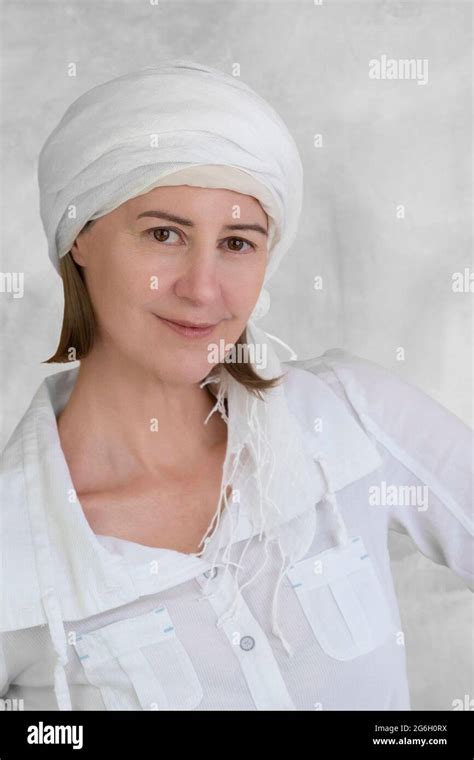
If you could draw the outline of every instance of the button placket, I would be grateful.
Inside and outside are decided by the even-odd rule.
[[[240,640],[240,647],[245,651],[249,651],[254,648],[255,644],[255,639],[251,636],[243,636]]]
[[[224,620],[221,626],[239,662],[257,710],[296,710],[295,706],[290,697],[269,642],[263,630],[251,613],[242,597],[236,613],[232,618]],[[232,571],[219,569],[214,575],[208,571],[197,577],[199,584],[212,596],[208,599],[218,618],[227,611],[234,597],[235,591],[235,583]]]

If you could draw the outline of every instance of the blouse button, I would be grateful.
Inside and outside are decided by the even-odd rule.
[[[240,646],[244,651],[248,651],[254,648],[255,644],[255,639],[251,636],[243,636],[240,641]]]
[[[207,578],[215,578],[218,572],[218,568],[216,567],[215,567],[210,570],[204,572],[204,576]]]

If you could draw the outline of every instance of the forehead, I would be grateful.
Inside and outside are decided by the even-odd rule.
[[[189,213],[210,212],[222,214],[235,217],[235,206],[239,207],[240,213],[252,214],[262,220],[266,220],[266,214],[259,202],[255,197],[224,188],[205,188],[197,186],[182,185],[174,186],[161,186],[128,200],[121,207],[128,214],[137,214],[150,209],[160,209],[170,211],[175,211],[179,208],[180,213],[184,214],[185,210]]]

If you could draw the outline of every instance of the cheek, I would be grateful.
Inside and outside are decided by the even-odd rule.
[[[230,305],[233,312],[236,316],[241,316],[246,317],[253,308],[257,300],[263,284],[266,268],[266,259],[262,256],[257,260],[232,272],[231,276],[226,277],[223,283],[223,291],[225,295],[226,302]]]
[[[121,266],[119,257],[115,257],[113,264],[108,265],[104,259],[90,270],[87,283],[89,292],[93,301],[94,309],[99,319],[106,321],[115,320],[118,325],[130,319],[133,311],[138,305],[144,301],[150,286],[148,279],[138,273],[135,268]]]

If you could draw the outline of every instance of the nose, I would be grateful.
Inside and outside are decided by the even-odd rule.
[[[183,267],[175,283],[175,292],[178,297],[187,299],[197,304],[206,304],[214,302],[219,298],[221,290],[219,275],[219,264],[216,252],[212,246],[201,245],[189,249],[184,261]]]

